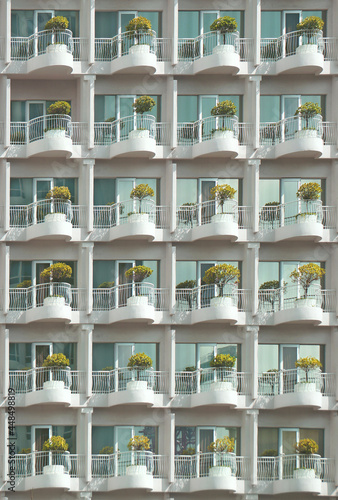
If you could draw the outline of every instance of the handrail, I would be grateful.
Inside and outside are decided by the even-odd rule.
[[[74,47],[73,44],[73,35],[71,31],[67,29],[63,30],[44,30],[33,34],[27,37],[11,37],[11,60],[21,60],[25,61],[37,56],[44,54],[50,50],[50,46],[55,46],[59,52],[64,47],[66,47],[66,51],[72,55]]]
[[[324,45],[323,34],[321,30],[303,30],[302,32],[298,31],[286,33],[276,38],[262,38],[260,42],[261,52],[261,59],[264,61],[275,61],[294,55],[303,51],[322,54],[324,50]],[[301,49],[302,45],[306,48]]]

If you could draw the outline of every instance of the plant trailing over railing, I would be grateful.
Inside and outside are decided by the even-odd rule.
[[[187,448],[182,450],[181,453],[181,455],[187,456],[191,456],[196,454],[196,449],[193,447],[187,447]]]
[[[227,453],[233,453],[234,451],[235,446],[235,442],[233,438],[230,439],[227,435],[225,437],[217,439],[208,446],[209,451],[216,453],[224,452]]]
[[[112,288],[114,285],[114,281],[110,282],[106,281],[104,282],[102,282],[99,286],[98,284],[98,288]]]
[[[197,208],[196,203],[192,202],[188,202],[183,204],[179,207],[177,214],[179,223],[180,222],[184,222],[182,223],[193,225],[193,222],[196,218],[197,212]]]
[[[289,275],[292,281],[299,284],[303,287],[304,293],[304,298],[306,298],[308,294],[309,287],[313,282],[318,281],[325,275],[325,270],[318,265],[313,263],[309,263],[301,266],[297,269],[297,268]]]
[[[307,102],[302,105],[298,107],[295,113],[295,116],[299,116],[305,119],[305,123],[306,123],[305,129],[309,129],[309,123],[310,119],[318,115],[322,115],[322,110],[320,106],[316,103],[311,102]]]
[[[65,367],[69,366],[69,360],[64,354],[60,353],[54,353],[56,354],[48,355],[43,362],[42,366],[45,367]]]
[[[55,282],[59,283],[67,279],[71,278],[72,274],[72,268],[68,265],[64,263],[59,263],[52,264],[52,265],[45,269],[40,273],[40,277],[43,282]]]
[[[48,20],[46,24],[45,25],[45,30],[59,31],[67,29],[69,25],[69,22],[67,18],[62,16],[57,16]]]
[[[135,435],[134,437],[130,439],[127,445],[127,446],[130,451],[146,451],[150,450],[150,441],[148,437],[146,436]]]
[[[19,452],[19,454],[30,454],[31,452],[31,448],[22,448]]]
[[[210,367],[217,368],[233,368],[235,365],[236,361],[236,357],[234,357],[229,354],[217,354],[210,362]]]
[[[229,185],[227,184],[220,184],[222,185],[217,185],[210,190],[210,198],[211,200],[215,200],[217,202],[218,206],[220,206],[222,211],[221,213],[223,214],[224,203],[228,200],[230,199],[234,199],[235,194],[237,191]]]
[[[320,361],[317,358],[308,356],[309,357],[299,358],[295,363],[295,367],[305,371],[306,383],[308,383],[309,372],[317,370],[321,371],[322,365]]]
[[[24,280],[15,287],[18,288],[30,288],[28,287],[32,286],[32,282],[31,279],[27,279],[25,280]]]
[[[278,369],[270,369],[263,373],[262,374],[260,379],[263,384],[267,384],[271,386],[271,392],[274,396],[275,391],[274,390],[275,387],[278,383],[279,373]]]
[[[264,457],[274,457],[278,456],[278,453],[276,449],[268,449],[263,452],[262,452],[261,456]]]
[[[304,438],[294,445],[296,453],[307,455],[316,454],[318,451],[319,447],[317,443],[312,439],[306,438]]]
[[[229,33],[234,33],[237,29],[237,23],[236,19],[228,16],[224,16],[215,20],[210,26],[210,31],[215,31],[219,33],[223,36],[223,42],[225,45],[226,41],[226,35]]]
[[[189,366],[185,367],[184,371],[187,372],[194,372],[196,371],[196,367],[194,366]]]
[[[240,277],[240,272],[238,268],[229,264],[219,264],[215,266],[208,269],[205,273],[203,280],[206,284],[213,284],[217,285],[219,292],[219,296],[223,296],[224,285],[232,283],[238,284]]]
[[[272,201],[274,202],[267,202],[262,208],[260,213],[260,217],[261,221],[267,222],[271,222],[273,227],[273,225],[274,221],[280,219],[280,202],[276,201]]]
[[[45,199],[51,199],[66,200],[70,200],[71,198],[71,194],[69,188],[65,186],[56,186],[53,188],[46,194]]]
[[[274,309],[274,305],[279,296],[279,294],[277,290],[280,288],[280,284],[278,280],[273,280],[265,282],[264,283],[260,285],[259,290],[264,290],[263,301],[271,303],[272,309],[273,311]]]
[[[140,184],[134,187],[130,194],[130,198],[134,200],[138,200],[139,202],[139,213],[142,213],[141,206],[143,200],[149,197],[149,198],[154,196],[154,190],[147,184]]]
[[[181,300],[183,300],[187,302],[189,306],[189,309],[191,309],[194,298],[192,294],[189,290],[195,289],[196,285],[196,280],[187,280],[183,282],[181,282],[176,285],[176,290],[186,290],[181,292],[179,296]]]
[[[115,447],[110,446],[106,446],[102,448],[99,452],[99,454],[107,455],[111,455],[115,453],[114,448]]]
[[[54,114],[66,115],[70,115],[71,110],[71,106],[68,102],[64,101],[56,101],[49,106],[47,110],[47,114],[53,115]]]
[[[152,29],[151,22],[146,18],[141,16],[131,19],[129,22],[125,27],[126,33],[127,31],[130,36],[130,37],[135,39],[136,44],[139,44],[142,36],[143,35],[148,34],[146,35],[152,34],[151,27]]]
[[[59,436],[52,436],[52,437],[45,441],[43,445],[43,451],[53,451],[64,452],[68,450],[68,445],[66,441],[63,437]]]
[[[218,124],[218,126],[217,130],[229,130],[226,126],[226,119],[227,117],[231,117],[236,115],[237,108],[235,104],[231,101],[230,100],[226,100],[219,103],[211,109],[211,115],[214,116],[219,117],[221,121],[221,128]]]

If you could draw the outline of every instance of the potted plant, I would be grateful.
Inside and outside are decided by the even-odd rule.
[[[303,40],[301,45],[297,47],[296,52],[297,54],[312,53],[318,53],[318,48],[319,42],[323,35],[322,30],[324,26],[324,21],[320,18],[316,16],[307,17],[299,23],[298,23],[296,28],[298,36]]]
[[[196,294],[193,293],[193,289],[196,288],[196,280],[187,280],[185,281],[180,283],[176,285],[176,290],[180,290],[179,291],[176,295],[176,300],[179,302],[187,302],[188,306],[188,310],[190,311],[192,310],[192,306],[194,302],[196,299]]]
[[[224,16],[215,20],[210,26],[210,30],[213,32],[217,32],[221,37],[222,43],[213,48],[213,54],[235,53],[235,48],[234,44],[236,35],[238,36],[237,27],[237,23],[236,19],[228,16]]]
[[[315,182],[308,182],[310,183],[305,183],[300,186],[297,192],[297,197],[300,201],[305,203],[305,209],[304,213],[301,206],[301,213],[296,215],[297,222],[304,223],[302,222],[316,223],[318,219],[322,220],[322,204],[320,198],[322,190],[319,184]],[[309,209],[309,202],[311,205],[311,209]]]
[[[216,286],[216,296],[210,299],[210,307],[234,307],[234,301],[237,297],[234,297],[235,287],[238,284],[240,276],[240,272],[238,268],[229,264],[219,264],[210,268],[206,271],[203,279],[204,283]],[[224,287],[231,284],[232,288],[231,292],[227,291],[224,297]]]
[[[319,447],[317,443],[312,439],[306,438],[301,440],[295,444],[295,450],[298,455],[297,460],[299,467],[296,468],[293,473],[293,477],[296,479],[313,479],[320,474],[320,455],[317,454]]]
[[[40,278],[42,283],[49,283],[50,285],[49,291],[50,295],[44,297],[43,306],[49,306],[60,307],[65,306],[66,300],[67,297],[67,305],[69,305],[71,301],[71,297],[69,297],[70,291],[69,289],[70,285],[64,281],[72,277],[72,268],[68,265],[64,263],[59,263],[54,264],[43,270],[40,274]]]
[[[125,273],[125,277],[133,281],[134,285],[132,288],[132,292],[133,292],[132,296],[127,299],[127,305],[130,306],[143,306],[143,307],[148,305],[148,295],[141,295],[141,284],[143,280],[150,276],[153,272],[151,268],[145,266],[139,265],[141,266],[136,266],[129,269]]]
[[[225,437],[218,439],[210,444],[208,448],[211,453],[212,451],[215,455],[214,466],[210,467],[209,472],[209,476],[215,477],[230,477],[236,473],[236,456],[234,452],[235,445],[233,437],[232,439],[226,436]]]
[[[132,381],[127,383],[127,390],[133,390],[142,391],[147,390],[149,382],[152,389],[152,385],[150,378],[150,373],[145,372],[152,369],[152,360],[149,356],[144,353],[136,353],[129,358],[127,366],[132,373]]]
[[[300,369],[304,371],[305,375],[305,380],[302,380],[295,385],[295,392],[317,392],[317,385],[316,381],[320,375],[322,365],[320,361],[314,357],[307,356],[309,357],[299,358],[295,363],[295,367]],[[309,380],[309,376],[310,372],[314,372],[316,374],[313,376],[311,376],[311,380]]]
[[[325,270],[318,265],[313,263],[309,263],[301,266],[297,269],[297,267],[290,275],[291,280],[295,283],[302,286],[304,293],[303,297],[295,299],[295,307],[317,307],[317,297],[315,296],[308,297],[308,292],[310,287],[313,282],[321,280],[325,274]]]
[[[72,33],[67,29],[69,25],[68,19],[62,16],[57,16],[52,18],[47,22],[45,26],[45,30],[51,32],[51,40],[48,44],[46,50],[47,53],[51,53],[60,52],[64,53],[68,51],[68,45],[71,40]]]
[[[259,295],[260,302],[265,303],[271,304],[271,307],[269,307],[267,312],[275,312],[275,301],[279,300],[280,292],[280,284],[278,280],[273,280],[262,283],[258,289],[262,291]]]
[[[151,454],[150,449],[150,439],[146,436],[141,436],[137,435],[130,439],[127,446],[131,454],[131,461],[132,465],[126,467],[126,475],[146,475],[147,471],[147,456]]]
[[[143,114],[148,113],[153,109],[156,104],[155,100],[149,96],[144,95],[136,98],[132,106],[137,116],[136,118],[137,128],[136,130],[130,130],[128,137],[135,139],[135,138],[148,139],[150,136],[150,129],[149,131],[150,126],[148,124],[148,128],[144,127],[144,121]],[[140,115],[140,122],[138,119],[138,115]]]
[[[221,209],[221,213],[217,213],[212,216],[212,221],[217,223],[222,222],[229,222],[231,223],[235,222],[235,212],[237,204],[234,200],[230,205],[227,200],[233,200],[235,195],[237,191],[228,184],[220,184],[222,185],[217,185],[210,190],[210,199],[215,200],[217,204]],[[228,212],[224,213],[224,204],[226,205]]]
[[[130,194],[130,198],[139,202],[138,212],[132,212],[128,214],[128,222],[135,223],[149,223],[149,211],[144,213],[142,211],[142,201],[147,198],[152,198],[154,195],[154,190],[147,184],[139,184],[133,188]]]
[[[219,103],[211,109],[211,115],[216,117],[216,129],[212,129],[212,137],[216,139],[220,138],[230,140],[235,138],[234,129],[235,123],[237,123],[238,119],[236,115],[236,106],[231,100],[226,100]]]
[[[321,117],[322,110],[320,106],[316,103],[311,102],[307,102],[302,105],[298,107],[295,113],[295,116],[299,116],[301,120],[300,125],[300,129],[295,131],[295,138],[301,139],[302,138],[316,138],[322,136],[322,115]]]
[[[47,112],[45,134],[45,138],[53,138],[64,139],[66,136],[66,130],[68,138],[69,136],[70,116],[71,108],[70,104],[65,101],[56,101],[48,107]]]
[[[43,362],[42,367],[46,368],[50,368],[50,379],[43,383],[43,389],[50,390],[61,390],[66,389],[70,390],[71,384],[71,376],[69,364],[69,360],[64,354],[60,353],[56,353],[48,356]]]
[[[210,367],[215,369],[216,380],[211,384],[210,389],[212,391],[236,391],[237,387],[237,381],[236,370],[234,367],[236,363],[236,358],[228,354],[217,354],[210,362]]]
[[[260,215],[260,221],[263,227],[267,226],[269,228],[274,229],[275,227],[275,223],[277,220],[277,227],[279,227],[280,223],[280,217],[281,211],[280,202],[276,201],[272,201],[274,202],[269,202],[264,205],[261,210]]]
[[[49,209],[44,218],[44,222],[66,222],[67,218],[71,220],[71,194],[68,187],[64,186],[55,186],[46,194],[45,199],[50,201],[50,212]]]
[[[278,394],[279,378],[279,370],[277,369],[270,369],[265,372],[262,373],[259,378],[259,383],[263,385],[264,391],[265,394],[265,386],[268,385],[269,389],[267,395],[274,395]]]
[[[183,204],[179,207],[177,212],[178,222],[179,223],[187,224],[193,227],[194,223],[197,219],[197,204],[193,202],[188,202]]]
[[[70,470],[70,459],[68,449],[68,445],[66,441],[63,437],[59,436],[53,436],[44,442],[42,451],[49,452],[49,465],[45,465],[43,468],[43,474],[64,474]]]
[[[152,30],[151,22],[145,17],[140,16],[132,19],[129,22],[125,27],[128,36],[132,41],[133,45],[129,49],[129,54],[146,54],[150,52],[150,42],[152,38],[156,35]]]
[[[196,451],[194,447],[188,446],[187,448],[182,450],[181,453],[181,455],[186,456],[192,456],[196,454]]]

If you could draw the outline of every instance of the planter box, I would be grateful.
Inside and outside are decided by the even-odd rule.
[[[216,214],[212,216],[211,220],[215,223],[230,223],[234,222],[234,215],[231,213],[222,213],[220,214]]]
[[[61,307],[65,306],[65,298],[63,297],[57,297],[51,296],[53,297],[48,297],[44,298],[44,306],[48,306]]]
[[[146,296],[132,296],[127,299],[127,306],[144,306],[142,307],[148,306],[148,297]]]
[[[232,307],[234,306],[232,297],[215,297],[210,300],[210,306],[213,307]]]
[[[293,478],[296,479],[315,479],[316,475],[315,474],[315,470],[313,469],[297,469],[293,471]]]
[[[217,130],[213,132],[212,137],[214,139],[233,140],[234,138],[234,136],[233,131],[229,130]]]
[[[138,475],[146,475],[147,473],[147,467],[144,465],[134,465],[130,466],[127,466],[126,469],[126,474],[127,476]]]
[[[147,381],[143,381],[143,380],[141,381],[131,381],[127,383],[127,390],[131,390],[136,391],[134,390],[141,391],[146,391],[147,389],[148,384]]]
[[[295,392],[316,392],[316,383],[314,382],[303,382],[295,384]]]
[[[48,45],[46,49],[46,53],[66,53],[68,50],[67,45],[63,44],[50,44],[52,45]]]
[[[316,223],[317,221],[317,214],[298,214],[296,217],[297,222],[300,223]]]
[[[64,388],[64,381],[59,381],[50,380],[52,381],[48,381],[44,382],[43,387],[43,389],[52,390],[63,390]]]
[[[136,129],[138,130],[133,130],[129,132],[128,137],[130,139],[149,139],[150,134],[149,130],[144,130]]]
[[[129,54],[149,54],[150,52],[150,46],[146,44],[136,44],[138,45],[134,45],[129,48]]]
[[[220,54],[235,53],[235,49],[234,45],[226,44],[224,45],[217,45],[217,46],[213,48],[213,54]]]
[[[63,474],[65,473],[65,469],[63,465],[48,465],[43,467],[43,474]]]
[[[52,214],[48,214],[44,217],[44,221],[47,222],[66,222],[66,214],[62,213],[50,213]]]
[[[234,391],[234,387],[231,381],[216,381],[216,382],[212,382],[210,385],[210,391]]]
[[[216,467],[211,467],[209,470],[209,476],[212,477],[231,477],[231,468],[226,466],[214,466]]]
[[[64,138],[65,140],[66,136],[66,131],[64,130],[56,129],[54,130],[49,130],[45,132],[45,138],[51,138],[49,139],[59,138],[57,139]]]
[[[308,53],[314,54],[318,52],[318,45],[316,44],[304,44],[296,48],[296,54],[310,54]]]
[[[311,138],[315,138],[319,137],[317,130],[309,129],[304,129],[295,132],[295,137],[296,139]]]
[[[132,214],[128,216],[128,222],[133,223],[148,223],[149,221],[149,214],[145,213],[140,213],[138,214]]]
[[[305,298],[295,299],[295,306],[296,308],[311,307],[315,307],[317,306],[317,302],[316,298],[312,298],[314,297],[310,298]]]

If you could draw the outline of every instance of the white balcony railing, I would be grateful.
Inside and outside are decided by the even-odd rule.
[[[321,393],[325,396],[335,396],[335,375],[331,373],[323,373],[319,371],[315,371],[309,372],[308,376],[306,377],[304,370],[296,369],[282,370],[274,372],[266,372],[259,374],[258,381],[258,395],[268,395],[270,396],[298,392],[298,388],[297,384],[301,384],[307,382],[314,384],[315,391]]]
[[[135,130],[141,130],[145,132],[148,131],[148,138],[152,139],[156,139],[157,134],[156,127],[156,120],[154,116],[148,114],[144,115],[134,115],[125,117],[116,120],[112,122],[94,123],[94,145],[109,145],[130,139],[130,133]]]
[[[83,289],[72,288],[70,284],[66,283],[46,283],[32,286],[25,288],[9,288],[9,311],[26,311],[36,307],[42,307],[44,304],[44,300],[49,297],[62,297],[64,300],[64,305],[69,306],[74,310],[84,310],[84,304],[85,290]]]
[[[208,477],[210,468],[217,466],[223,466],[231,468],[231,476],[244,480],[249,479],[250,469],[250,458],[237,456],[232,454],[222,453],[198,453],[194,455],[183,455],[175,456],[175,479],[188,479]]]
[[[83,477],[84,473],[84,456],[75,454],[54,452],[39,451],[26,454],[15,454],[15,475],[19,478],[31,477],[44,474],[44,467],[51,465],[59,465],[64,467],[63,473],[68,475],[72,478],[76,478]]]
[[[314,222],[321,223],[325,229],[336,229],[336,207],[322,206],[321,200],[297,200],[283,204],[270,206],[265,206],[261,208],[259,221],[260,227],[263,231],[269,231],[277,228],[295,224],[301,224],[307,216],[310,222]]]
[[[20,145],[30,143],[44,138],[46,133],[53,130],[64,131],[64,136],[69,138],[71,137],[72,129],[71,117],[67,115],[63,115],[51,114],[34,118],[27,122],[11,122],[10,129],[10,143]]]
[[[324,48],[323,53],[325,62],[326,61],[336,61],[338,56],[338,42],[337,38],[331,37],[325,37],[323,38]]]
[[[273,457],[258,457],[257,462],[257,475],[259,481],[271,481],[294,478],[294,471],[298,469],[313,469],[315,472],[315,476],[325,482],[333,482],[335,474],[335,464],[333,459],[323,458],[317,455],[284,455]]]
[[[296,284],[292,284],[276,289],[259,290],[259,309],[261,312],[270,313],[283,310],[292,309],[298,306],[297,301],[298,301],[304,298],[304,293],[302,288]],[[322,308],[324,312],[335,312],[335,300],[336,295],[335,290],[322,290],[320,285],[311,285],[307,295],[311,305],[307,307],[315,307]]]
[[[265,38],[261,39],[261,57],[262,61],[276,61],[289,56],[295,55],[300,49],[297,49],[302,45],[312,45],[315,52],[322,54],[324,50],[324,44],[322,32],[318,30],[316,33],[309,31],[303,31],[301,35],[298,31],[288,33],[276,38]]]
[[[213,200],[203,202],[190,205],[182,205],[176,209],[177,225],[180,227],[190,228],[212,223],[214,215],[223,213],[231,216],[229,219],[241,228],[247,228],[251,227],[251,221],[252,207],[245,207],[241,206],[239,207],[236,200],[226,200],[223,206],[223,212],[221,207]]]
[[[194,394],[204,392],[209,392],[211,389],[211,384],[217,381],[225,381],[230,383],[234,391],[241,395],[246,395],[250,393],[250,381],[252,377],[250,373],[238,372],[228,368],[207,368],[201,369],[192,372],[184,371],[175,373],[175,394]]]
[[[168,373],[166,372],[155,371],[151,369],[144,370],[124,368],[111,369],[113,370],[97,371],[93,371],[93,382],[92,389],[93,393],[108,394],[110,393],[123,391],[127,390],[127,383],[136,380],[143,381],[147,381],[147,389],[154,391],[155,394],[163,394],[168,393]]]
[[[166,146],[170,146],[171,142],[171,128],[169,123],[160,122],[156,122],[156,143],[157,145]]]
[[[181,311],[189,311],[211,307],[211,300],[219,296],[218,292],[215,285],[204,285],[189,289],[176,289],[176,310]],[[238,289],[232,285],[225,285],[223,292],[223,297],[231,298],[231,304],[233,307],[237,307],[238,311],[246,311],[250,310],[251,304],[251,290]]]
[[[88,60],[88,39],[86,38],[73,37],[73,57],[74,61],[84,61]]]
[[[238,116],[210,116],[194,122],[186,122],[178,123],[177,128],[177,139],[178,145],[192,145],[213,139],[216,137],[215,133],[219,131],[226,131],[230,132],[229,137],[236,139],[243,145],[248,145],[252,144],[252,133],[253,129],[251,124],[245,123],[238,123]]]
[[[166,456],[156,455],[149,451],[132,451],[130,452],[118,452],[108,455],[101,454],[97,455],[92,455],[92,478],[106,478],[123,476],[127,476],[127,468],[134,465],[142,466],[146,467],[146,474],[155,478],[163,478],[167,477],[168,471],[168,460]]]
[[[243,61],[248,61],[253,59],[253,39],[243,38],[239,38],[239,32],[221,34],[214,32],[209,32],[194,38],[182,38],[178,40],[178,57],[180,61],[191,60],[195,60],[212,55],[216,47],[223,45],[228,45],[233,46],[233,52],[240,55],[240,59]]]
[[[72,32],[68,29],[61,31],[55,31],[47,30],[36,33],[28,37],[11,37],[11,59],[13,60],[26,61],[32,58],[47,53],[49,45],[55,44],[59,45],[61,44],[65,46],[68,53],[73,53],[73,41]]]
[[[64,382],[64,388],[70,390],[72,393],[77,394],[83,392],[85,372],[76,371],[65,368],[57,367],[39,367],[37,368],[33,368],[26,370],[10,370],[9,375],[9,387],[13,388],[17,394],[25,394],[36,391],[42,390],[44,382],[51,380]]]
[[[147,214],[149,223],[155,224],[156,228],[163,229],[169,227],[169,207],[161,206],[156,206],[152,200],[143,200],[141,205],[137,202],[133,200],[128,200],[110,205],[100,206],[94,206],[94,228],[110,228],[129,223],[129,215],[134,213]]]
[[[153,284],[144,282],[145,283],[130,283],[113,286],[112,288],[98,288],[93,290],[93,311],[107,311],[128,306],[128,299],[133,296],[138,295],[148,298],[148,305],[154,307],[156,311],[163,311],[168,310],[169,296],[169,291],[165,289],[156,288]]]
[[[260,145],[273,145],[285,142],[297,138],[297,135],[302,131],[314,132],[314,135],[311,135],[311,138],[316,137],[323,138],[323,124],[321,115],[316,115],[316,116],[307,118],[299,116],[294,116],[286,118],[274,123],[260,123]]]
[[[50,199],[48,200],[43,200],[26,205],[20,205],[10,206],[10,227],[21,228],[25,228],[37,224],[45,222],[45,216],[51,214],[64,214],[64,222],[72,222],[73,217],[73,213],[71,201],[58,199]]]

